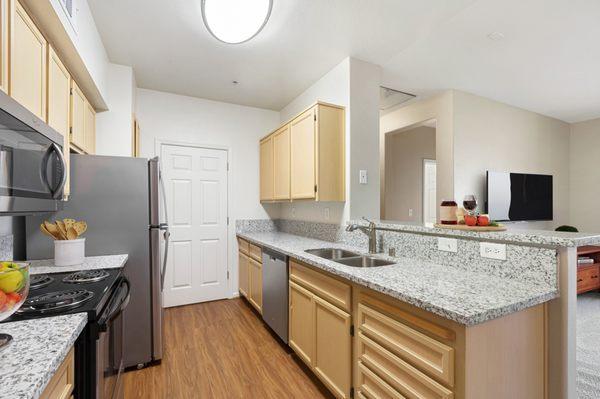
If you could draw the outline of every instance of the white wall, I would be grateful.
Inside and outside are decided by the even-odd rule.
[[[554,195],[554,222],[533,222],[511,223],[510,228],[553,229],[561,224],[569,224],[569,147],[570,125],[565,122],[522,109],[460,91],[454,91],[454,156],[455,162],[454,173],[454,198],[460,202],[465,194],[475,194],[482,202],[485,197],[486,170],[505,171],[553,175]]]
[[[379,157],[380,147],[379,126],[380,118],[379,114],[381,71],[379,66],[359,60],[351,58],[350,67],[350,156],[349,184],[350,190],[350,218],[355,219],[362,217],[377,219],[380,214],[380,172]],[[368,184],[359,184],[359,170],[367,170]]]
[[[346,58],[280,111],[280,122],[284,123],[317,101],[323,101],[346,107],[346,202],[311,202],[313,201],[286,203],[281,205],[281,218],[331,223],[341,223],[353,216],[378,216],[379,187],[378,152],[379,146],[378,128],[379,120],[378,107],[379,101],[380,67],[352,58]],[[368,169],[370,176],[369,185],[358,186],[358,169]]]
[[[106,99],[107,95],[107,72],[109,60],[88,4],[87,0],[73,0],[75,7],[79,9],[77,17],[77,29],[76,33],[68,20],[59,0],[49,0],[58,15],[74,45],[84,62],[90,74],[102,96]]]
[[[569,224],[577,227],[580,231],[595,232],[600,231],[600,208],[597,203],[600,196],[600,119],[592,120],[571,125],[570,144],[570,183]]]
[[[231,276],[230,285],[232,294],[237,292],[237,258],[235,240],[235,221],[240,218],[245,219],[277,218],[279,214],[279,205],[275,204],[261,206],[259,199],[259,139],[279,125],[280,120],[278,112],[143,89],[137,89],[136,114],[141,127],[141,157],[152,157],[156,155],[156,139],[226,147],[230,148],[230,186],[232,190],[229,195],[231,227],[229,233],[229,263]]]
[[[419,222],[423,222],[423,159],[435,159],[435,151],[436,147],[435,140],[435,128],[422,126],[397,133],[390,133],[386,135],[385,150],[385,188],[384,193],[385,199],[384,203],[385,207],[382,211],[382,219],[393,220]],[[408,211],[412,209],[412,217]]]
[[[109,111],[98,113],[96,117],[96,154],[101,155],[132,156],[132,117],[134,112],[135,94],[135,81],[132,67],[115,64],[108,64],[107,69],[107,89],[105,99],[109,108]]]

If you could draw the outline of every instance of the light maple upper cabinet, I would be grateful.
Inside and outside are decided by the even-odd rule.
[[[329,201],[345,201],[345,111],[343,107],[319,102],[302,113],[261,141],[261,201],[304,200]],[[274,182],[273,192],[267,190],[267,179],[270,183],[271,176]],[[265,148],[270,139],[272,148]]]
[[[50,126],[63,135],[64,139],[63,145],[65,161],[67,165],[67,173],[69,173],[69,152],[70,104],[70,86],[71,76],[52,47],[49,45],[48,54],[48,93],[47,116],[47,122]],[[64,189],[64,197],[68,198],[70,189],[69,178],[68,176]]]
[[[307,199],[316,198],[317,189],[315,172],[316,160],[316,107],[305,112],[295,119],[290,123],[291,145],[291,195],[293,199]]]
[[[9,0],[0,0],[0,89],[8,94],[9,88],[8,89],[9,52],[9,8],[8,6]]]
[[[273,155],[274,187],[273,189],[274,193],[273,198],[276,200],[285,200],[290,199],[290,155],[290,128],[288,124],[273,134]]]
[[[79,153],[85,152],[86,147],[85,136],[85,114],[86,100],[84,95],[73,79],[71,82],[71,136],[70,140],[73,149]]]
[[[273,143],[272,136],[270,136],[260,141],[260,201],[269,201],[273,200],[274,169],[273,168]]]
[[[95,154],[96,146],[96,129],[95,120],[96,114],[94,109],[92,105],[86,100],[84,110],[84,139],[86,152],[89,154]]]
[[[18,0],[10,0],[10,44],[9,95],[20,103],[41,119],[46,120],[47,92],[47,41],[21,5]]]

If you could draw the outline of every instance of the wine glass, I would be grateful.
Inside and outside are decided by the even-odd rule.
[[[463,202],[463,207],[467,210],[469,214],[473,214],[477,207],[477,200],[475,196],[476,195],[465,195]]]
[[[29,292],[29,264],[8,261],[0,262],[0,321],[5,320],[18,310],[24,302]],[[0,349],[12,341],[12,335],[0,333]]]

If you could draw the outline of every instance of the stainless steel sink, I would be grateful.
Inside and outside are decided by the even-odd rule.
[[[387,260],[369,256],[357,256],[355,257],[349,257],[337,260],[334,260],[338,263],[353,267],[374,267],[391,265],[395,263]]]
[[[325,259],[337,261],[338,259],[360,256],[358,255],[360,254],[349,251],[337,248],[323,248],[321,249],[311,249],[304,251],[311,254]]]

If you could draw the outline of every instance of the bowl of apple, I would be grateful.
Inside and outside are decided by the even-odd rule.
[[[29,291],[29,264],[20,262],[4,261],[0,263],[0,321],[5,320],[17,311],[25,301]],[[9,334],[0,334],[0,348],[8,343],[13,339]]]

